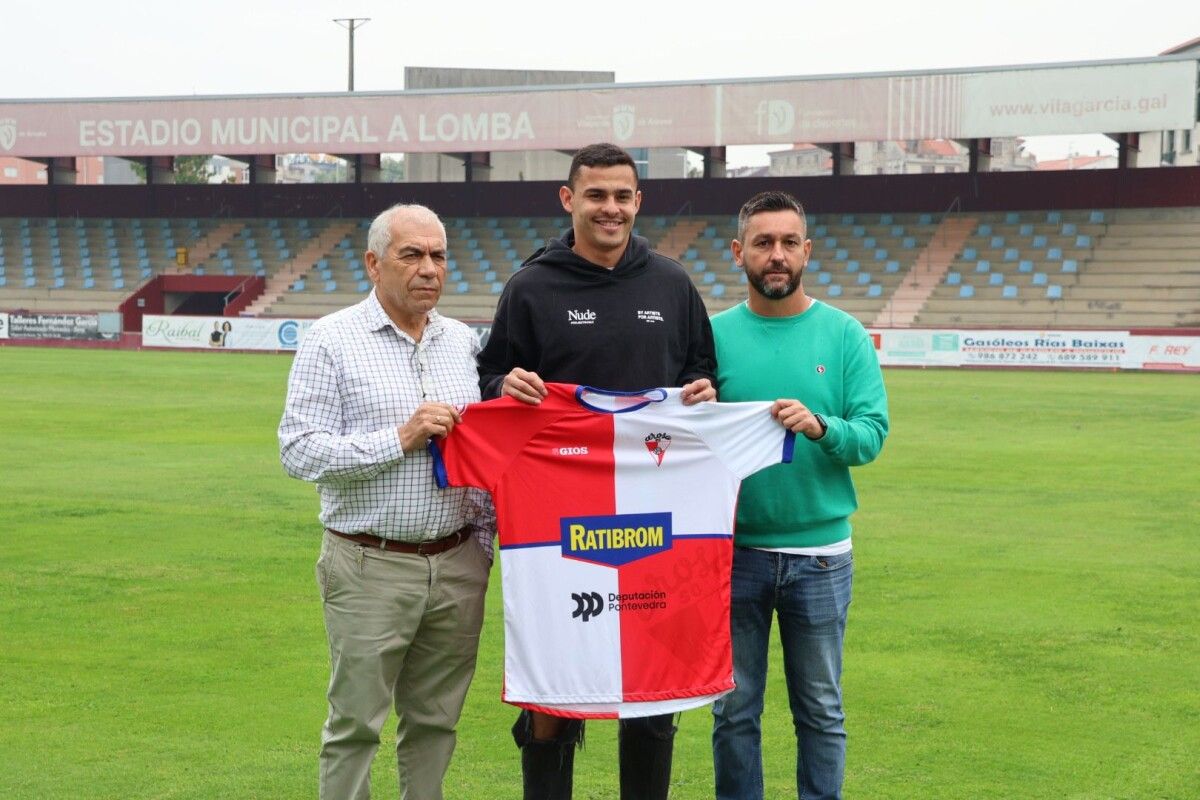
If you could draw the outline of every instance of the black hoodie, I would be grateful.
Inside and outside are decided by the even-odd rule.
[[[604,389],[631,391],[663,386],[680,386],[702,377],[715,381],[715,351],[712,330],[701,297],[681,264],[652,251],[644,238],[634,235],[616,267],[611,270],[591,263],[573,252],[574,234],[570,232],[534,253],[509,280],[502,293],[487,345],[478,357],[481,393],[484,398],[498,397],[504,376],[515,366],[535,372],[545,381],[582,384]]]

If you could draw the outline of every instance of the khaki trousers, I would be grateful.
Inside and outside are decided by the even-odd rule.
[[[370,768],[391,704],[398,716],[396,750],[400,795],[404,800],[442,800],[442,781],[455,746],[456,726],[475,667],[490,562],[474,538],[448,551],[432,556],[398,553],[358,545],[326,532],[316,570],[329,644],[331,664],[328,717],[323,728],[319,755],[321,800],[367,800],[370,790]]]

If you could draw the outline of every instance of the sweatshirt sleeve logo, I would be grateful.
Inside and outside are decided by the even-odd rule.
[[[671,513],[642,513],[576,517],[564,517],[560,519],[562,556],[569,558],[611,566],[620,566],[672,548]]]

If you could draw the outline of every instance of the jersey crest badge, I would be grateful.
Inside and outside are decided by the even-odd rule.
[[[667,433],[653,433],[647,435],[644,441],[646,447],[652,458],[654,458],[658,466],[661,466],[665,454],[671,443],[671,436]]]

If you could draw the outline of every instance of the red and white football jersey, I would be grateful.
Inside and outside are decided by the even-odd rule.
[[[740,481],[758,470],[790,460],[795,436],[773,419],[767,402],[681,404],[679,388],[621,394],[566,384],[548,384],[549,394],[537,407],[506,398],[469,405],[450,436],[433,446],[438,485],[474,486],[491,491],[497,512],[502,571],[506,643],[503,700],[512,704],[558,716],[589,718],[635,717],[672,712],[702,706],[734,688],[729,623],[731,555],[735,505]]]

